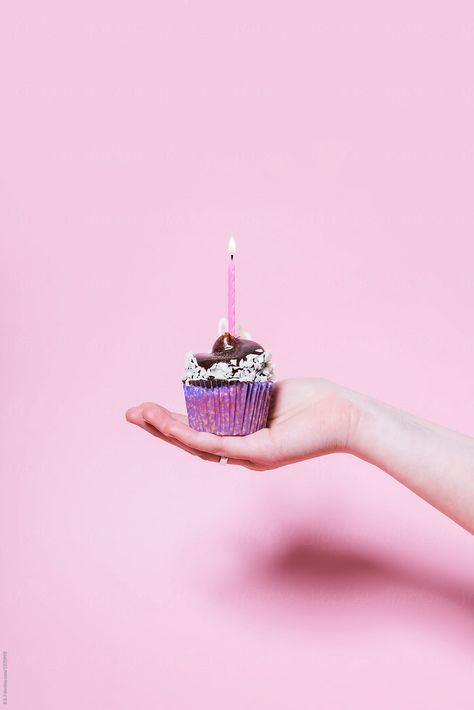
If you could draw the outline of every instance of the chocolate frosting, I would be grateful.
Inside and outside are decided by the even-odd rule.
[[[245,358],[249,354],[253,353],[261,355],[264,351],[263,347],[258,343],[254,341],[232,336],[230,333],[226,332],[219,337],[215,342],[210,353],[196,353],[194,356],[201,367],[209,368],[214,364],[218,362],[224,362],[228,363],[232,360],[239,362],[241,358]]]

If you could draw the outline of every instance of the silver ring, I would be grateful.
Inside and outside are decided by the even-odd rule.
[[[226,465],[228,462],[228,457],[220,457],[219,463],[222,465]]]

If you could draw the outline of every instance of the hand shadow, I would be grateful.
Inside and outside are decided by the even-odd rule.
[[[404,624],[446,637],[455,635],[458,640],[474,647],[474,582],[449,577],[441,570],[437,572],[433,564],[420,568],[411,560],[405,563],[396,559],[389,551],[385,554],[341,540],[317,540],[314,535],[300,531],[287,536],[271,549],[245,543],[244,548],[245,561],[243,570],[227,589],[232,599],[237,592],[240,606],[257,604],[260,619],[275,616],[278,624],[287,619],[293,624],[301,619],[305,626],[316,626],[333,630],[338,627],[376,625],[384,627]]]

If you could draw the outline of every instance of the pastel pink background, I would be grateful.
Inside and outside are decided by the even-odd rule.
[[[311,375],[330,378],[450,427],[472,434],[474,411],[473,345],[474,7],[471,2],[137,2],[3,2],[0,19],[1,114],[0,211],[2,242],[3,407],[1,647],[9,653],[9,706],[12,710],[237,709],[471,708],[474,649],[473,537],[380,471],[349,456],[330,457],[262,474],[208,464],[166,446],[124,421],[125,408],[147,399],[183,410],[180,376],[185,350],[207,348],[214,339],[217,319],[225,313],[226,249],[230,232],[238,241],[238,320],[273,351],[279,377]]]

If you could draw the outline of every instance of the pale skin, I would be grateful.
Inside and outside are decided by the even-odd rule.
[[[387,404],[331,382],[319,379],[289,379],[275,383],[267,427],[251,435],[239,437],[222,436],[196,431],[189,427],[187,417],[154,403],[145,403],[127,410],[126,418],[154,436],[193,455],[212,462],[219,462],[221,457],[227,457],[229,464],[239,465],[257,471],[264,471],[331,453],[349,453],[375,465],[389,474],[467,530],[474,534],[474,439],[396,409]]]

